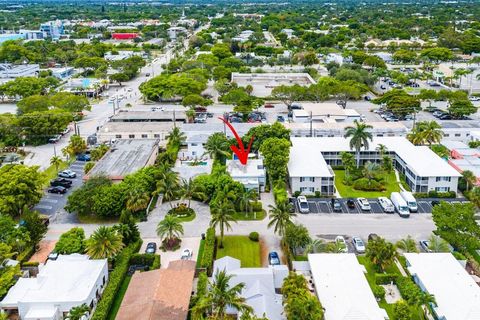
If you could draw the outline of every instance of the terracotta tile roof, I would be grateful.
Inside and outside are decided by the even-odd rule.
[[[190,298],[192,290],[195,267],[195,262],[187,260],[171,261],[167,269],[159,269],[146,272],[136,273],[132,277],[116,318],[116,320],[185,320],[187,316]]]

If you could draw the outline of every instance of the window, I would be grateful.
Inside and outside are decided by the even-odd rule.
[[[436,177],[436,182],[444,181],[449,182],[451,181],[451,177]]]
[[[134,139],[135,137],[135,135],[134,134],[130,134],[129,137],[130,139]]]
[[[154,134],[154,138],[160,138],[160,134]]]
[[[449,137],[449,134],[444,134],[444,137]]]
[[[455,137],[460,137],[462,135],[458,133],[457,134],[456,132]]]
[[[300,177],[300,182],[304,182],[307,181],[311,182],[315,182],[315,177]]]
[[[122,137],[122,135],[120,134],[118,134],[116,135],[115,136],[116,139],[121,139]]]
[[[141,137],[144,138],[148,138],[148,135],[146,134],[142,134]]]
[[[435,191],[440,192],[446,192],[450,191],[450,188],[448,187],[437,187],[436,186]]]
[[[197,146],[199,144],[195,143],[191,143],[191,146]]]

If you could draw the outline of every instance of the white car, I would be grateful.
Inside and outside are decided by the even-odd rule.
[[[480,101],[480,97],[476,96],[473,96],[469,97],[470,101]]]
[[[359,253],[364,253],[365,251],[365,245],[362,239],[358,237],[353,237],[352,240],[354,246],[356,251]]]
[[[309,213],[309,207],[307,199],[305,196],[301,196],[297,197],[297,198],[299,209],[299,211],[302,213]]]
[[[335,238],[335,242],[339,245],[341,253],[348,253],[348,247],[345,238],[342,236],[338,236]]]
[[[357,198],[357,201],[361,209],[367,211],[371,210],[371,207],[367,199],[365,198]]]
[[[395,212],[395,208],[391,200],[386,197],[379,197],[378,199],[379,203],[384,211],[387,213],[393,213]]]
[[[187,248],[182,251],[181,259],[183,260],[187,260],[191,259],[193,255],[193,251]]]

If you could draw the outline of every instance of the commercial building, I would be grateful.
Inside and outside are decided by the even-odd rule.
[[[75,69],[72,67],[63,67],[59,68],[49,68],[51,69],[48,69],[52,71],[52,75],[60,80],[66,80],[73,76],[75,73]]]
[[[158,154],[158,140],[154,139],[119,139],[112,144],[109,150],[95,165],[84,178],[86,180],[93,176],[100,175],[105,175],[114,182],[119,182],[123,180],[126,175],[133,173],[149,165],[153,165]]]
[[[143,58],[147,57],[146,56],[145,52],[141,51],[142,52],[132,51],[121,50],[116,52],[115,53],[115,54],[111,52],[107,52],[104,56],[104,60],[105,59],[109,61],[117,61],[126,59],[134,56],[138,56]]]
[[[386,146],[388,155],[392,157],[394,166],[400,174],[404,175],[406,182],[413,192],[427,192],[432,191],[443,192],[452,191],[457,192],[458,179],[461,175],[446,162],[439,157],[426,146],[415,146],[403,137],[374,137],[367,150],[362,149],[360,153],[360,163],[363,164],[368,161],[375,162],[380,161],[380,155],[377,149],[380,144]],[[308,193],[319,191],[323,194],[332,195],[330,187],[333,183],[333,175],[330,166],[336,166],[341,165],[341,152],[351,152],[355,155],[355,151],[350,149],[349,140],[343,137],[330,137],[322,138],[318,137],[298,138],[291,138],[292,144],[288,166],[290,181],[291,192],[300,191]]]
[[[407,263],[407,267],[414,280],[422,290],[435,296],[435,304],[431,304],[435,319],[450,320],[471,320],[480,318],[480,288],[471,276],[451,253],[404,253]]]
[[[46,37],[46,33],[40,30],[21,30],[23,29],[19,30],[19,33],[23,35],[25,40],[44,40]]]
[[[317,296],[321,303],[325,311],[325,320],[366,319],[371,320],[382,320],[389,319],[385,310],[379,307],[366,279],[365,275],[366,271],[364,266],[359,263],[355,254],[335,254],[330,253],[326,254],[309,254],[308,258]]]
[[[471,171],[477,178],[476,184],[479,185],[480,183],[480,149],[476,148],[471,148],[463,142],[457,141],[447,141],[443,140],[442,143],[450,152],[450,158],[447,162],[460,173],[462,173],[465,171]]]
[[[49,261],[44,265],[39,265],[39,272],[36,278],[19,278],[17,283],[11,288],[6,296],[0,303],[1,310],[9,314],[17,314],[21,320],[62,320],[72,308],[84,304],[94,309],[102,294],[108,280],[108,264],[106,259],[98,260],[91,260],[85,255],[73,254],[71,255],[61,255],[54,261]]]
[[[249,159],[246,165],[241,164],[239,160],[226,160],[226,169],[232,178],[234,180],[242,183],[247,190],[255,190],[259,193],[264,191],[265,186],[266,182],[266,174],[262,159]]]
[[[345,133],[345,127],[353,125],[349,122],[338,122],[322,122],[300,123],[286,122],[282,123],[284,127],[290,130],[292,137],[343,137]],[[394,136],[406,136],[408,129],[400,122],[369,122],[368,124],[373,127],[367,130],[375,137]]]
[[[171,261],[166,269],[160,269],[144,272],[138,272],[133,275],[118,312],[115,319],[118,320],[186,320],[188,314],[190,298],[192,293],[195,268],[195,261],[189,260],[178,260],[176,261]]]
[[[38,64],[26,64],[16,65],[8,63],[0,63],[0,78],[9,79],[13,79],[19,77],[33,77],[38,76],[40,69]]]
[[[44,33],[47,39],[48,38],[49,38],[53,40],[58,40],[64,33],[64,27],[62,21],[58,20],[54,20],[56,21],[49,21],[40,25],[40,31]]]
[[[90,97],[95,97],[105,89],[106,85],[102,83],[101,79],[87,78],[73,78],[68,80],[66,84],[63,85],[63,90],[68,91],[75,94],[79,94],[86,95]]]
[[[16,33],[7,33],[3,34],[0,34],[0,44],[7,41],[13,41],[26,39],[24,34]]]
[[[330,123],[339,122],[352,122],[361,120],[361,116],[356,110],[352,109],[344,109],[340,106],[334,103],[313,103],[303,102],[294,104],[299,105],[303,108],[299,110],[293,110],[293,115],[292,119],[295,123],[318,122]]]
[[[275,291],[282,287],[283,281],[288,275],[289,271],[287,265],[277,265],[266,268],[241,268],[241,264],[240,260],[227,256],[214,261],[213,273],[224,271],[229,275],[233,275],[228,284],[232,287],[240,283],[244,283],[244,288],[240,295],[245,299],[245,303],[253,308],[253,313],[258,317],[265,317],[270,320],[282,320],[287,319],[283,313],[282,296]],[[227,307],[227,314],[238,314],[237,310],[231,307]]]
[[[167,34],[170,40],[176,40],[181,34],[185,34],[184,35],[188,33],[188,30],[184,27],[175,26],[173,27],[169,27],[171,28],[167,29]]]
[[[138,37],[139,36],[138,33],[131,32],[129,33],[112,33],[111,35],[112,39],[117,40],[132,40]]]

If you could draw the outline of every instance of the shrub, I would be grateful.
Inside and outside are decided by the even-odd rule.
[[[406,277],[399,277],[396,283],[401,295],[409,304],[413,304],[417,298],[421,295],[421,291],[420,289],[410,278]]]
[[[35,248],[34,246],[30,246],[26,248],[21,252],[17,255],[15,259],[21,263],[28,261],[32,256],[35,252]]]
[[[467,260],[467,258],[461,253],[457,251],[455,251],[452,253],[454,257],[458,260]]]
[[[84,253],[85,249],[85,234],[83,228],[75,227],[64,233],[60,237],[58,242],[56,243],[54,251],[63,254]]]
[[[259,201],[254,201],[256,202],[252,202],[250,206],[252,211],[255,212],[259,212],[263,210],[262,203]]]
[[[259,236],[258,232],[251,232],[249,235],[249,239],[252,241],[257,242],[259,241]]]
[[[207,269],[207,273],[211,275],[213,264],[213,262],[215,254],[215,249],[216,245],[215,244],[216,240],[215,229],[213,228],[208,228],[206,234],[203,255],[201,258],[201,267]]]
[[[84,173],[86,174],[95,166],[95,162],[91,161],[89,162],[87,162],[84,167]]]
[[[181,239],[176,237],[171,239],[166,238],[162,240],[162,244],[160,247],[161,250],[165,252],[166,251],[175,251],[179,249],[181,245]]]
[[[286,189],[285,183],[284,183],[281,181],[277,181],[274,186],[273,188],[273,192],[276,204],[277,203],[284,203],[288,201],[288,195]]]
[[[136,242],[131,244],[123,249],[118,255],[115,259],[115,266],[114,270],[110,273],[109,278],[107,285],[91,319],[92,320],[106,320],[113,302],[123,281],[124,280],[130,264],[130,259],[132,255],[136,253],[140,248],[143,241],[140,240]]]
[[[28,262],[23,262],[22,265],[22,267],[37,267],[39,266],[39,262],[30,262],[26,261]]]
[[[366,178],[361,178],[353,182],[353,188],[357,190],[370,191],[381,191],[385,190],[385,186],[379,182],[374,180],[370,180]]]
[[[137,254],[133,254],[130,259],[130,265],[143,265],[151,267],[153,265],[155,258],[156,255],[155,254],[151,254],[145,253],[144,254],[136,253]]]
[[[150,269],[152,270],[159,269],[161,265],[160,255],[155,255],[155,257]]]
[[[398,276],[395,274],[388,274],[376,273],[375,276],[375,283],[378,285],[385,284],[389,284],[392,282],[396,282]]]
[[[188,207],[185,203],[180,203],[175,207],[169,210],[168,213],[169,214],[178,217],[187,217],[191,216],[195,213],[193,209]]]
[[[376,285],[375,285],[372,290],[374,295],[377,299],[383,299],[385,295],[385,290],[382,286]]]

